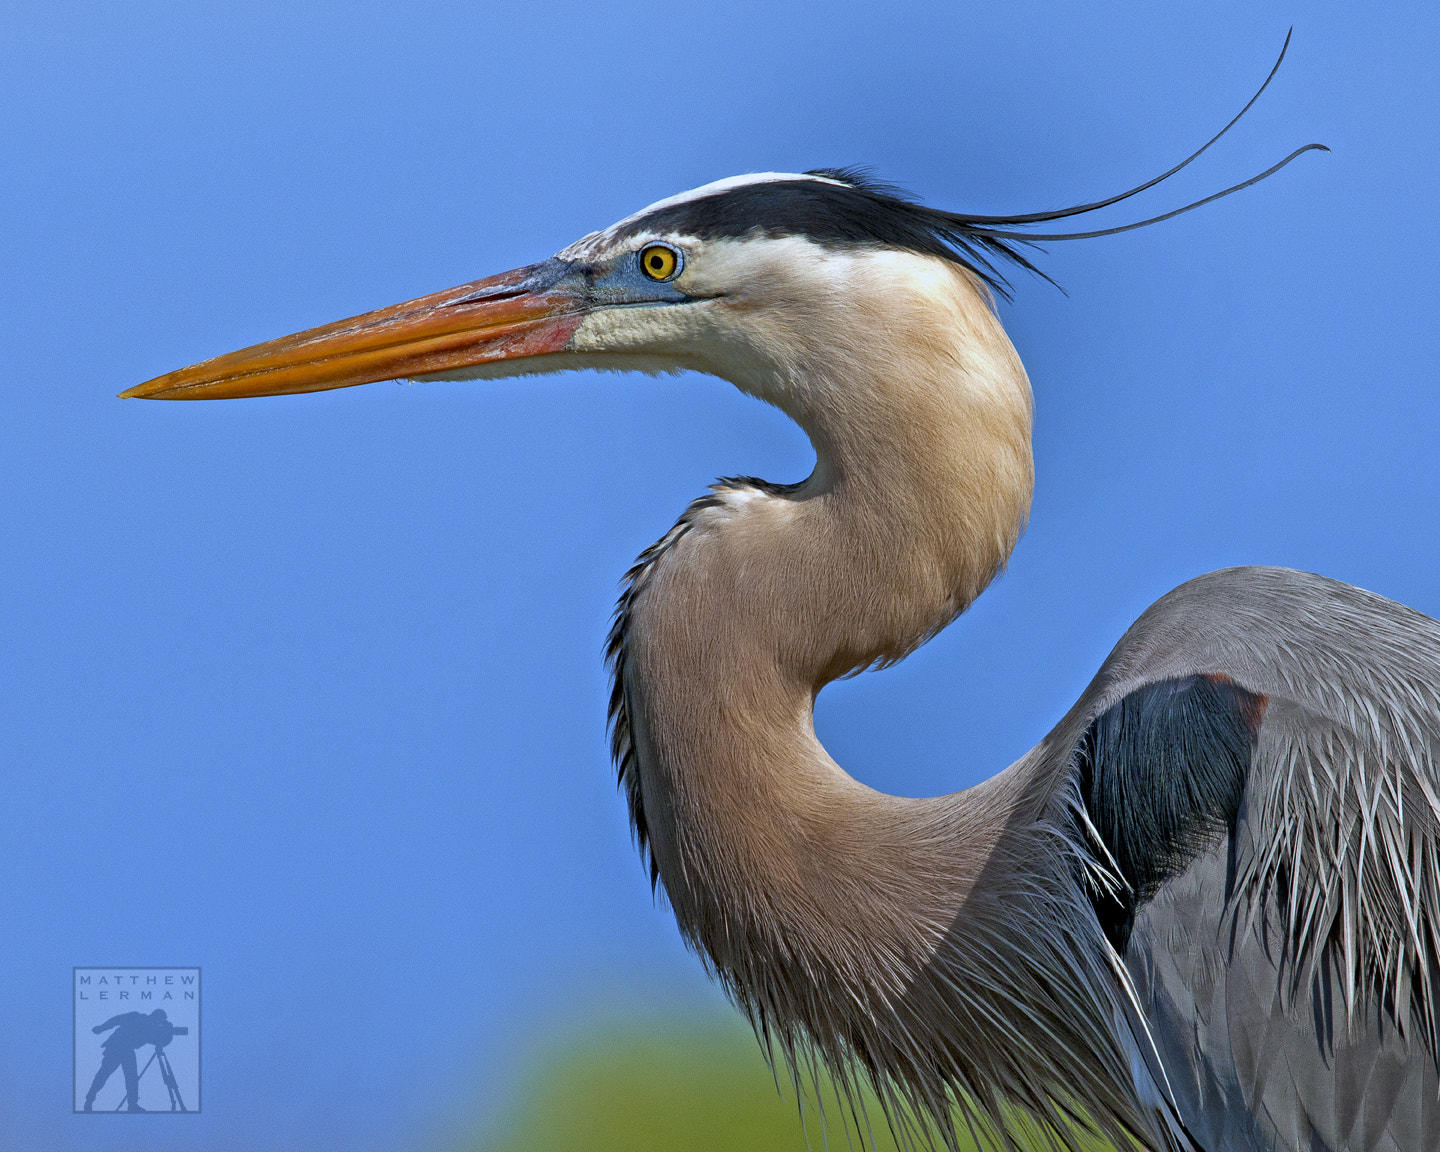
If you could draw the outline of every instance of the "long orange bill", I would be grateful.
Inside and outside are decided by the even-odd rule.
[[[310,392],[461,369],[495,361],[563,351],[583,319],[589,303],[576,289],[565,262],[552,259],[366,314],[259,344],[160,376],[121,393],[121,397],[178,400],[251,397]]]

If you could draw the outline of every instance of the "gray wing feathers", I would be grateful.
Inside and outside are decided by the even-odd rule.
[[[1440,1147],[1440,1093],[1434,1061],[1412,1038],[1403,1037],[1377,997],[1349,1019],[1343,1003],[1344,975],[1338,965],[1322,959],[1300,994],[1292,994],[1278,915],[1271,913],[1261,922],[1217,905],[1213,895],[1225,886],[1230,846],[1223,844],[1195,862],[1140,914],[1125,958],[1179,1114],[1199,1147],[1209,1152],[1261,1152],[1282,1148],[1314,1152],[1413,1152]]]
[[[1193,673],[1223,674],[1268,700],[1240,818],[1229,842],[1218,844],[1169,881],[1138,914],[1126,957],[1181,1116],[1202,1148],[1404,1152],[1440,1148],[1440,1083],[1437,1078],[1437,1004],[1440,982],[1440,624],[1399,604],[1321,577],[1277,569],[1231,569],[1194,580],[1160,601],[1137,622],[1107,662],[1082,705],[1094,714],[1145,681]]]

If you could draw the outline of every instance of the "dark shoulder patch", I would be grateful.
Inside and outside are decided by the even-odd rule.
[[[1242,800],[1249,768],[1268,699],[1245,690],[1223,676],[1196,675],[1160,681],[1135,690],[1094,720],[1076,750],[1077,784],[1091,823],[1127,885],[1117,893],[1092,892],[1091,897],[1105,933],[1119,952],[1125,950],[1136,913],[1167,880],[1183,871],[1199,852],[1231,831]]]

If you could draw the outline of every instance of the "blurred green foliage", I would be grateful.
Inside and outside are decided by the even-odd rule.
[[[498,1139],[471,1147],[490,1152],[807,1152],[806,1134],[791,1084],[783,1080],[783,1095],[752,1034],[742,1027],[706,1021],[685,1028],[673,1025],[641,1031],[613,1030],[542,1056],[520,1092]],[[812,1150],[826,1147],[813,1103],[804,1113]],[[875,1109],[876,1152],[896,1152],[896,1146]],[[832,1096],[826,1103],[825,1118],[834,1129],[842,1113]],[[829,1147],[839,1149],[852,1147],[841,1132],[831,1131]]]
[[[840,1129],[846,1113],[830,1087],[825,1093],[824,1125],[812,1101],[805,1107],[803,1121],[788,1077],[778,1086],[753,1036],[740,1025],[708,1020],[643,1029],[613,1029],[552,1046],[537,1058],[495,1136],[466,1146],[466,1152],[796,1152],[861,1149],[899,1152],[877,1105],[869,1103],[870,1133],[863,1142]],[[1077,1152],[1103,1152],[1104,1146],[1081,1137],[1072,1143]]]

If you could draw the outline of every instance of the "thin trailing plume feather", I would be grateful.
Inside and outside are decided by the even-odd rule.
[[[1183,160],[1161,174],[1123,192],[1099,200],[1059,209],[1007,216],[979,215],[951,212],[923,205],[900,187],[873,179],[869,169],[862,166],[816,169],[806,173],[844,184],[875,203],[873,208],[908,215],[939,244],[941,251],[926,247],[933,254],[946,255],[981,277],[997,294],[1010,299],[1010,286],[1000,267],[1011,263],[1054,284],[1016,245],[1091,238],[1121,233],[1159,223],[1206,205],[1268,178],[1308,151],[1330,151],[1324,144],[1312,143],[1299,148],[1268,169],[1244,181],[1176,209],[1143,220],[1104,229],[1066,233],[1033,233],[1014,230],[1100,210],[1145,192],[1182,171],[1212,147],[1254,106],[1279,71],[1292,35],[1288,33],[1281,51],[1267,78],[1241,110],[1223,128]]]

